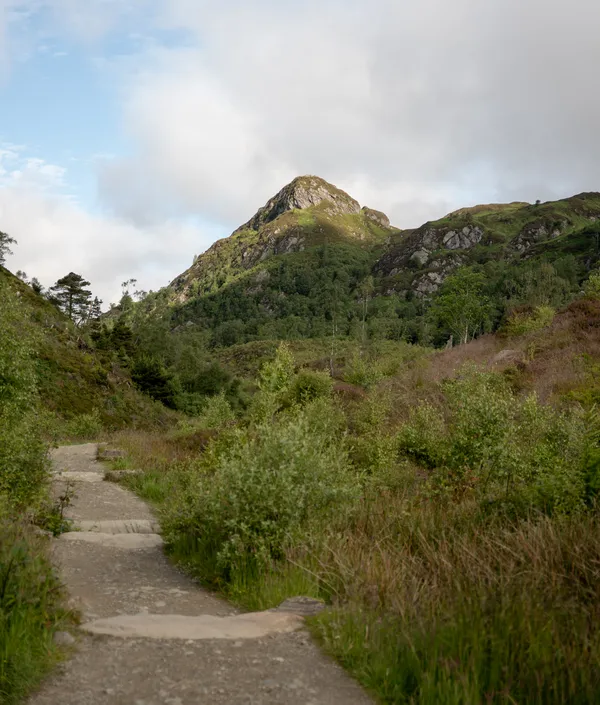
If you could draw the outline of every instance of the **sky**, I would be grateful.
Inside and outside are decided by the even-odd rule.
[[[0,230],[19,240],[7,264],[49,285],[71,270],[83,275],[106,304],[119,298],[121,282],[135,277],[141,290],[155,290],[169,283],[215,240],[228,235],[296,175],[316,174],[344,189],[363,204],[386,212],[397,227],[414,227],[460,207],[491,202],[548,200],[600,189],[600,41],[600,2],[585,0],[199,0],[0,0]]]

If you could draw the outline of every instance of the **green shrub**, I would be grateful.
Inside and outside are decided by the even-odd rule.
[[[191,563],[199,576],[205,580],[231,580],[240,572],[249,571],[283,556],[285,545],[313,522],[321,520],[333,511],[339,514],[356,495],[358,487],[356,479],[349,469],[347,457],[339,430],[339,417],[326,401],[318,400],[299,410],[248,429],[238,429],[205,453],[204,468],[186,490],[174,497],[166,508],[162,523],[165,536],[175,554]]]
[[[600,299],[600,270],[595,270],[590,273],[588,279],[584,283],[583,288],[585,295],[592,298]]]
[[[430,471],[430,488],[437,493],[451,493],[458,496],[475,495],[488,506],[510,506],[511,510],[528,511],[535,509],[548,512],[572,512],[582,507],[585,495],[583,456],[586,447],[584,422],[576,412],[561,412],[540,404],[534,395],[521,399],[517,398],[502,375],[482,372],[467,367],[460,378],[447,383],[444,388],[445,403],[444,414],[430,405],[423,404],[414,410],[399,435],[400,452]]]
[[[543,305],[521,311],[513,312],[503,326],[501,332],[511,337],[515,337],[535,332],[543,329],[551,324],[555,316],[555,310],[549,306]]]
[[[6,506],[0,505],[0,701],[7,705],[18,702],[37,685],[58,657],[58,651],[53,642],[53,636],[56,630],[64,627],[67,615],[61,608],[61,594],[60,585],[41,544],[41,540],[34,537],[29,528],[14,520]]]
[[[235,421],[235,415],[228,400],[227,399],[224,392],[207,399],[200,417],[200,422],[203,428],[208,429],[218,429],[229,425]]]
[[[95,440],[102,433],[103,427],[99,411],[95,410],[91,413],[78,415],[68,421],[65,426],[67,436],[71,438],[78,439]]]
[[[344,375],[344,381],[368,388],[373,386],[383,379],[384,375],[378,362],[359,354],[355,354],[352,359],[349,368]]]
[[[289,397],[293,403],[304,404],[317,399],[330,397],[333,389],[333,381],[328,372],[315,371],[309,370],[301,370],[294,378],[291,384]]]
[[[38,403],[34,357],[35,343],[30,324],[13,292],[4,282],[0,281],[0,496],[5,495],[14,506],[30,503],[43,492],[48,471],[47,447],[41,439],[37,426]]]

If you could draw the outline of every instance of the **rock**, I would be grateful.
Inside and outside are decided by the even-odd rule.
[[[429,295],[435,293],[444,280],[444,276],[438,272],[428,272],[413,285],[416,293],[422,295]]]
[[[243,230],[257,230],[287,211],[298,209],[304,209],[327,202],[327,209],[332,215],[357,214],[361,211],[360,204],[344,192],[320,178],[315,176],[303,176],[295,179],[272,198],[246,223],[235,232]]]
[[[118,449],[98,449],[98,460],[105,460],[121,458],[125,458],[125,451]]]
[[[82,629],[90,633],[128,638],[177,639],[194,640],[221,639],[236,641],[242,639],[258,639],[268,635],[293,632],[302,627],[303,621],[299,615],[274,611],[267,611],[224,617],[219,617],[207,614],[195,616],[181,615],[155,615],[149,614],[125,615],[97,620],[83,625]]]
[[[363,207],[361,211],[365,216],[374,222],[378,225],[385,228],[389,228],[391,224],[389,218],[383,212],[372,209],[371,208]]]
[[[465,226],[459,231],[450,230],[442,237],[442,244],[448,249],[468,249],[474,246],[480,242],[483,236],[483,230],[477,226]]]
[[[430,253],[424,249],[420,249],[413,253],[411,257],[410,256],[410,261],[417,263],[421,267],[425,265],[428,262]]]
[[[160,535],[151,533],[141,534],[114,534],[95,532],[89,532],[67,532],[60,535],[59,540],[64,541],[69,541],[82,542],[125,550],[138,550],[159,547],[163,545],[163,540]]]
[[[143,472],[139,470],[119,470],[117,471],[109,470],[105,472],[103,479],[106,481],[116,482],[126,477],[134,476],[143,474]]]
[[[59,631],[54,634],[53,639],[54,643],[58,646],[72,646],[76,641],[74,637],[68,632],[64,631]]]
[[[277,611],[300,615],[301,616],[309,616],[317,614],[325,609],[326,606],[323,600],[305,596],[295,596],[285,600],[277,607]]]
[[[82,532],[92,532],[108,534],[154,534],[160,532],[160,527],[158,522],[144,519],[131,519],[127,520],[79,521],[75,523],[75,529]]]
[[[497,353],[494,357],[491,362],[492,365],[514,362],[518,361],[521,357],[521,353],[519,351],[510,349],[506,349]]]

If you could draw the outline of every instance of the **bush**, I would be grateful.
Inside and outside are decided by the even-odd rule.
[[[76,416],[67,422],[65,430],[68,437],[76,439],[95,440],[102,433],[103,427],[99,411],[96,408],[92,413],[86,414],[81,414]]]
[[[207,581],[231,580],[241,572],[254,570],[283,555],[285,545],[314,521],[322,520],[332,511],[339,515],[348,501],[356,496],[358,485],[348,466],[348,460],[339,431],[339,419],[329,404],[320,399],[297,411],[249,429],[233,431],[226,440],[221,439],[205,453],[204,470],[166,508],[162,524],[165,536],[175,554],[192,562],[198,575]]]
[[[48,469],[47,448],[40,438],[37,426],[38,403],[34,354],[34,341],[29,322],[19,306],[18,301],[10,288],[0,280],[0,496],[5,495],[13,505],[18,506],[30,503],[43,492]]]
[[[538,306],[533,308],[527,307],[523,310],[513,311],[508,318],[502,327],[501,332],[511,337],[515,337],[535,332],[543,329],[551,324],[555,315],[555,310],[549,306]]]
[[[534,395],[523,399],[517,398],[502,375],[480,372],[473,368],[466,368],[461,377],[446,384],[444,389],[445,403],[444,413],[425,403],[415,410],[400,433],[399,444],[402,453],[431,471],[430,486],[435,493],[450,493],[456,496],[474,495],[488,506],[500,506],[518,511],[571,512],[582,508],[585,496],[583,458],[586,448],[585,424],[576,412],[561,412],[540,404]]]
[[[584,283],[583,288],[585,295],[591,298],[600,299],[600,270],[596,270],[591,272],[588,278]]]
[[[59,583],[40,543],[40,539],[35,539],[28,528],[14,520],[5,505],[0,508],[0,702],[8,704],[17,702],[37,685],[59,655],[53,643],[53,634],[67,619],[60,606],[61,594]]]
[[[328,372],[315,371],[309,370],[301,370],[294,378],[291,383],[290,394],[290,399],[293,403],[302,404],[318,399],[331,397],[333,387],[333,381]]]
[[[200,417],[200,422],[203,428],[208,429],[219,429],[231,424],[235,421],[235,415],[223,391],[221,393],[211,398],[207,399]]]

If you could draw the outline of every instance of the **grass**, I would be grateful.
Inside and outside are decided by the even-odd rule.
[[[57,631],[66,629],[73,624],[73,616],[62,607],[62,590],[46,555],[46,548],[42,539],[34,536],[30,528],[4,513],[0,518],[0,702],[6,705],[17,703],[36,688],[62,656],[61,650],[54,644],[53,637]]]

